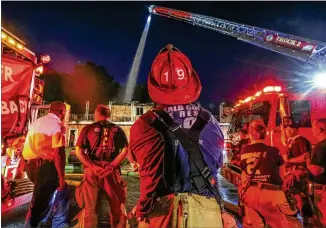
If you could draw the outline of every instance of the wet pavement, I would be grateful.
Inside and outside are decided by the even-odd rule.
[[[235,212],[237,203],[237,191],[234,185],[225,180],[220,174],[219,177],[220,192],[222,197],[224,201],[225,208],[232,213],[235,217],[237,221],[239,227],[241,227],[239,220],[236,216]],[[24,223],[24,219],[28,209],[28,204],[2,214],[1,222],[1,227],[6,228],[18,228],[23,227]],[[139,179],[136,177],[123,175],[123,177],[127,183],[128,194],[127,201],[127,211],[131,211],[133,207],[134,207],[139,196]],[[108,204],[106,200],[102,200],[102,202],[99,223],[99,227],[109,227],[109,208]],[[74,195],[75,187],[70,185],[70,198],[71,202],[70,209],[70,219],[72,219],[80,210],[77,205]],[[70,172],[71,174],[75,173],[78,175],[71,177],[76,181],[81,181],[82,176],[77,174],[79,170]]]
[[[5,213],[1,217],[1,228],[22,228],[24,225],[24,220],[27,213],[28,208],[28,204],[19,207]],[[126,180],[127,184],[128,195],[127,202],[127,211],[131,211],[135,204],[139,196],[139,179],[135,177],[127,176],[124,175],[123,178]],[[102,202],[99,223],[99,227],[109,227],[109,208],[108,204],[106,200],[101,200],[101,204]],[[70,209],[70,213],[69,217],[72,219],[80,210],[77,205],[74,195],[75,187],[70,186],[70,203],[71,201]]]

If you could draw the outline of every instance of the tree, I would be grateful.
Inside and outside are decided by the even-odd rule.
[[[44,81],[45,85],[44,86],[44,91],[43,100],[50,102],[60,100],[58,101],[63,101],[65,97],[65,93],[64,93],[62,85],[64,80],[62,76],[63,75],[61,75],[55,71],[49,71],[41,76],[40,79]]]
[[[92,62],[89,61],[84,64],[77,64],[74,69],[74,73],[70,74],[65,74],[52,71],[47,72],[41,77],[45,82],[44,100],[51,102],[56,100],[65,101],[71,105],[71,113],[85,113],[86,101],[90,101],[90,112],[94,111],[97,104],[102,103],[108,105],[109,101],[122,102],[125,95],[125,86],[114,80],[114,77],[109,74],[103,66],[99,66]],[[148,93],[146,84],[137,84],[134,93],[134,100],[142,102],[151,102]]]

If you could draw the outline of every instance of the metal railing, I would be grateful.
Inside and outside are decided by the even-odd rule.
[[[69,122],[70,121],[74,121],[78,122],[83,121],[94,121],[94,114],[70,114]]]
[[[113,116],[111,119],[112,122],[129,122],[133,121],[131,117],[132,116]]]
[[[75,122],[90,121],[94,121],[94,114],[70,114],[69,122],[70,120],[70,122],[75,121]],[[113,116],[110,120],[113,122],[131,122],[136,120],[132,120],[131,116]]]

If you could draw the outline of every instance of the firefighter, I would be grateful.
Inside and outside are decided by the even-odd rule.
[[[247,127],[242,129],[241,129],[239,133],[239,139],[240,139],[238,143],[234,146],[233,150],[234,152],[233,156],[231,160],[231,162],[233,165],[240,166],[240,156],[242,148],[246,146],[249,142],[248,130]]]
[[[304,161],[306,162],[306,165],[309,172],[309,181],[311,182],[308,186],[308,191],[313,197],[313,201],[315,208],[315,212],[317,219],[315,223],[317,227],[326,227],[326,118],[320,119],[314,121],[312,125],[312,130],[313,136],[317,139],[317,143],[314,147],[311,153],[306,153],[299,157],[291,159],[287,162],[296,163],[300,163]]]
[[[311,224],[312,222],[313,213],[309,196],[302,192],[302,184],[308,179],[308,173],[304,162],[298,164],[286,163],[286,170],[287,174],[284,179],[284,183],[289,193],[291,193],[295,199],[297,208],[298,208],[303,219],[303,223],[305,226]],[[287,143],[286,145],[288,149],[286,155],[284,155],[284,160],[286,161],[293,158],[298,157],[308,152],[310,152],[311,148],[311,144],[308,139],[298,134],[298,126],[292,117],[290,123],[284,126],[285,132],[287,139]],[[288,182],[292,183],[294,188],[291,187]]]
[[[286,145],[288,148],[287,154],[284,156],[284,160],[288,161],[286,160],[296,157],[298,157],[306,153],[306,152],[310,152],[311,148],[311,144],[308,139],[298,134],[298,126],[292,117],[291,119],[288,123],[288,124],[284,125],[285,135],[287,139]],[[304,167],[305,166],[304,161],[303,163],[295,165],[290,163],[286,164],[286,171],[289,172],[298,166]]]
[[[66,113],[66,107],[64,103],[60,102],[53,102],[50,106],[49,114],[38,119],[30,125],[22,155],[26,162],[26,171],[29,178],[34,184],[33,196],[26,219],[25,227],[36,227],[47,218],[48,212],[51,206],[52,199],[57,189],[59,192],[61,204],[60,209],[53,214],[52,225],[54,227],[63,227],[67,226],[67,219],[69,207],[68,200],[68,186],[65,182],[65,128],[62,122],[64,120]]]
[[[101,192],[103,191],[106,195],[110,206],[110,215],[111,227],[125,227],[127,217],[125,208],[126,198],[126,182],[122,179],[119,165],[126,156],[127,148],[128,144],[126,136],[123,130],[118,126],[107,120],[111,117],[109,107],[99,104],[94,112],[95,123],[85,126],[80,133],[76,146],[76,154],[84,166],[84,175],[82,184],[76,190],[76,199],[80,207],[84,208],[85,212],[85,216],[81,222],[86,228],[97,227],[98,221],[98,211],[100,207]]]
[[[250,140],[250,144],[243,148],[241,152],[241,160],[242,174],[247,176],[246,181],[242,181],[240,200],[244,206],[245,212],[243,220],[243,227],[264,227],[267,225],[274,228],[285,227],[302,227],[300,222],[296,217],[297,210],[289,204],[281,186],[282,182],[279,172],[279,168],[284,162],[282,156],[277,148],[265,145],[263,142],[266,136],[266,128],[263,122],[259,120],[253,120],[250,124],[249,130]]]
[[[204,184],[204,180],[196,167],[194,167],[194,163],[206,164],[208,176],[212,177],[212,183],[216,181],[218,168],[222,166],[223,154],[223,135],[218,123],[211,113],[193,103],[198,99],[202,87],[198,76],[192,67],[190,60],[172,45],[168,45],[159,52],[152,65],[148,80],[149,95],[154,102],[156,107],[141,116],[133,125],[130,132],[130,152],[135,161],[139,163],[140,185],[140,197],[132,213],[139,221],[139,227],[158,227],[162,228],[171,227],[223,227],[222,222],[220,205],[214,197],[208,186]],[[190,141],[193,149],[191,157],[201,154],[199,159],[190,159],[189,150]],[[180,139],[180,131],[184,138]]]

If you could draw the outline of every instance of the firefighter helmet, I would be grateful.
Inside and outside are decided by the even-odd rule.
[[[177,49],[170,44],[161,50],[155,59],[152,65],[148,80],[148,91],[150,96],[153,101],[159,104],[165,105],[186,104],[191,103],[197,100],[201,92],[202,87],[198,76],[193,68],[191,63],[189,59],[182,53]]]

